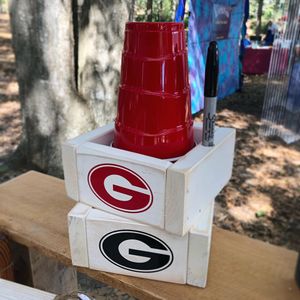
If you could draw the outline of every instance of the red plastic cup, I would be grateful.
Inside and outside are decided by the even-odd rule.
[[[159,158],[166,159],[182,156],[194,146],[193,127],[190,104],[190,91],[188,79],[187,54],[184,27],[182,23],[159,23],[128,22],[126,26],[124,48],[122,57],[121,78],[119,90],[118,109],[115,124],[115,132],[113,146],[118,148]]]

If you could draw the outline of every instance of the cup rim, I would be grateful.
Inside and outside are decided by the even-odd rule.
[[[184,31],[184,23],[180,22],[133,22],[131,21],[126,23],[126,30],[130,30],[133,29],[136,31]]]

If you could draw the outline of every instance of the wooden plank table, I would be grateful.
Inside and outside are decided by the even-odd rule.
[[[213,233],[212,246],[207,288],[203,289],[189,286],[168,283],[125,276],[79,268],[78,270],[96,279],[126,292],[140,299],[211,299],[264,299],[262,300],[273,299],[287,300],[300,299],[300,292],[294,280],[294,275],[297,257],[297,253],[289,250],[220,229],[214,228]],[[71,265],[67,226],[67,213],[76,203],[70,200],[66,196],[63,180],[31,171],[10,181],[0,185],[0,229],[12,239],[28,247],[32,247],[47,256],[54,258],[67,265]]]

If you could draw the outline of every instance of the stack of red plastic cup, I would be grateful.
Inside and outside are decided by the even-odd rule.
[[[126,25],[124,48],[122,57],[121,80],[119,89],[118,110],[115,125],[115,133],[113,146],[122,149],[164,159],[169,159],[181,156],[188,152],[194,145],[193,130],[193,123],[190,105],[190,91],[188,77],[187,55],[184,28],[183,23],[154,23],[130,22]]]

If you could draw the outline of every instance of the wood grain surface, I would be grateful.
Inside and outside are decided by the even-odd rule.
[[[292,251],[217,228],[213,228],[213,233],[211,257],[210,261],[207,288],[203,289],[186,285],[173,284],[125,276],[79,268],[78,271],[85,273],[92,277],[128,293],[140,299],[199,299],[203,300],[208,299],[260,299],[264,300],[273,299],[287,300],[300,299],[300,292],[295,283],[294,276],[297,256],[296,252]],[[67,199],[63,181],[47,175],[31,171],[0,186],[0,230],[16,241],[27,246],[32,247],[47,256],[55,258],[67,265],[71,265],[67,225],[67,214],[76,203]]]

